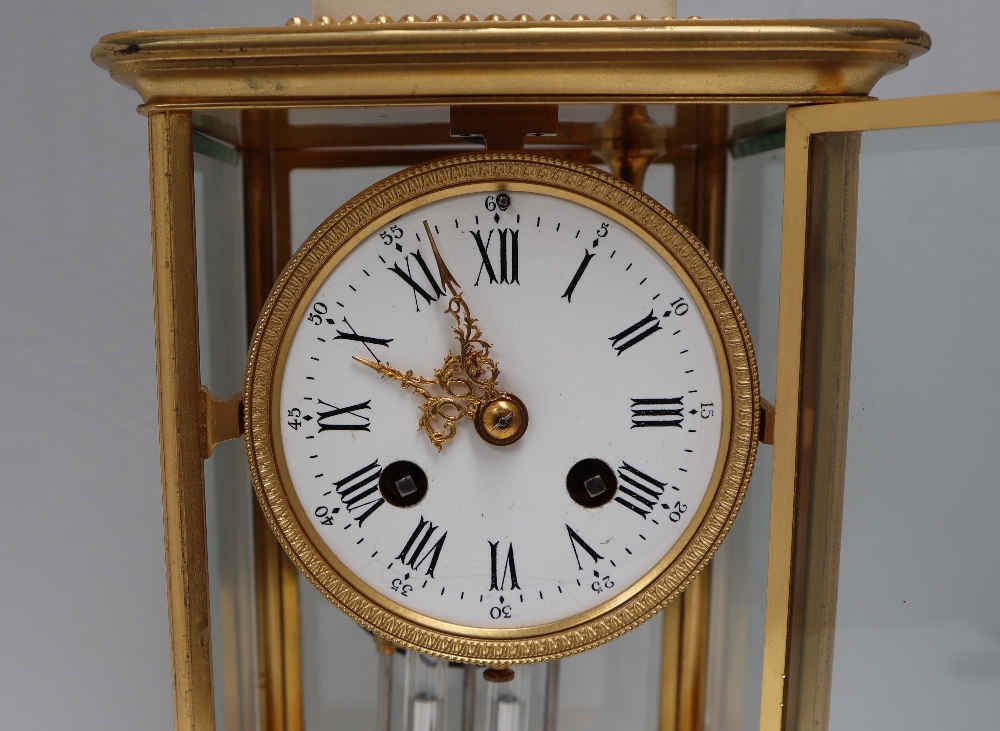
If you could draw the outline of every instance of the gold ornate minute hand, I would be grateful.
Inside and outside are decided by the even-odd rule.
[[[428,221],[423,222],[440,275],[442,284],[448,288],[452,295],[447,312],[452,315],[456,323],[453,329],[460,346],[460,355],[462,368],[474,385],[483,391],[484,396],[477,399],[483,401],[498,397],[500,393],[496,385],[499,375],[499,367],[489,355],[491,344],[484,340],[477,320],[473,318],[460,290],[460,286],[448,269],[438,249]],[[474,393],[469,395],[475,397]]]
[[[425,220],[423,224],[430,243],[442,282],[452,294],[447,311],[455,320],[454,332],[460,346],[459,362],[467,380],[456,374],[450,383],[461,384],[468,389],[468,395],[460,397],[474,409],[474,422],[478,435],[487,442],[500,446],[512,444],[522,437],[528,424],[528,414],[524,403],[516,396],[498,389],[499,366],[489,355],[491,344],[484,340],[476,319],[472,317],[457,281],[448,269],[438,249],[429,223]],[[450,364],[446,358],[446,367]]]

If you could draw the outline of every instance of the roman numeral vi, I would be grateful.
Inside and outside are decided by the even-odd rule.
[[[511,590],[520,589],[517,579],[513,547],[512,542],[509,546],[501,575],[498,571],[498,561],[499,541],[496,542],[488,541],[490,547],[491,557],[491,579],[490,590],[503,590],[508,587]],[[505,586],[509,580],[509,586]]]

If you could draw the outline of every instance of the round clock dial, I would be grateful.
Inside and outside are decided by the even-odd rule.
[[[321,226],[285,272],[258,327],[248,373],[248,444],[256,485],[279,538],[316,585],[360,621],[399,643],[464,660],[519,662],[564,654],[601,641],[644,619],[700,568],[723,535],[741,498],[752,465],[757,394],[750,342],[730,291],[692,237],[655,203],[592,169],[524,156],[499,154],[447,160],[400,174],[359,196]]]

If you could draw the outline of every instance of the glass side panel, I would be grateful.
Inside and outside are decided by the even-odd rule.
[[[834,731],[995,727],[1000,711],[1000,547],[997,434],[1000,429],[1000,390],[997,386],[1000,322],[994,311],[1000,269],[1000,206],[996,205],[1000,165],[1000,123],[865,133],[862,143],[850,412],[830,726]]]
[[[711,731],[758,728],[762,675],[772,447],[761,443],[748,492],[735,523],[712,563],[712,588],[705,729]],[[776,375],[778,286],[780,265],[784,162],[784,150],[776,149],[729,160],[727,185],[725,272],[747,320],[758,364],[762,396],[773,403]]]
[[[218,445],[205,465],[213,657],[216,703],[217,729],[235,730],[258,728],[255,589],[254,585],[253,512],[255,499],[247,469],[243,440],[235,440]],[[236,152],[215,141],[196,134],[195,193],[200,342],[202,381],[217,398],[227,398],[242,391],[247,345],[242,194],[242,171]]]

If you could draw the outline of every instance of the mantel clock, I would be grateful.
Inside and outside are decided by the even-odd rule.
[[[508,729],[604,728],[605,709],[629,729],[802,728],[827,723],[845,451],[860,130],[891,127],[892,104],[868,100],[874,83],[930,48],[926,33],[902,21],[529,18],[405,17],[295,19],[283,28],[118,33],[93,49],[93,60],[140,94],[149,123],[157,341],[165,527],[177,728],[300,729],[321,719],[333,728]],[[748,257],[767,270],[755,292]],[[341,622],[326,599],[371,633]],[[733,522],[743,501],[752,515]],[[630,682],[608,681],[627,667]]]

